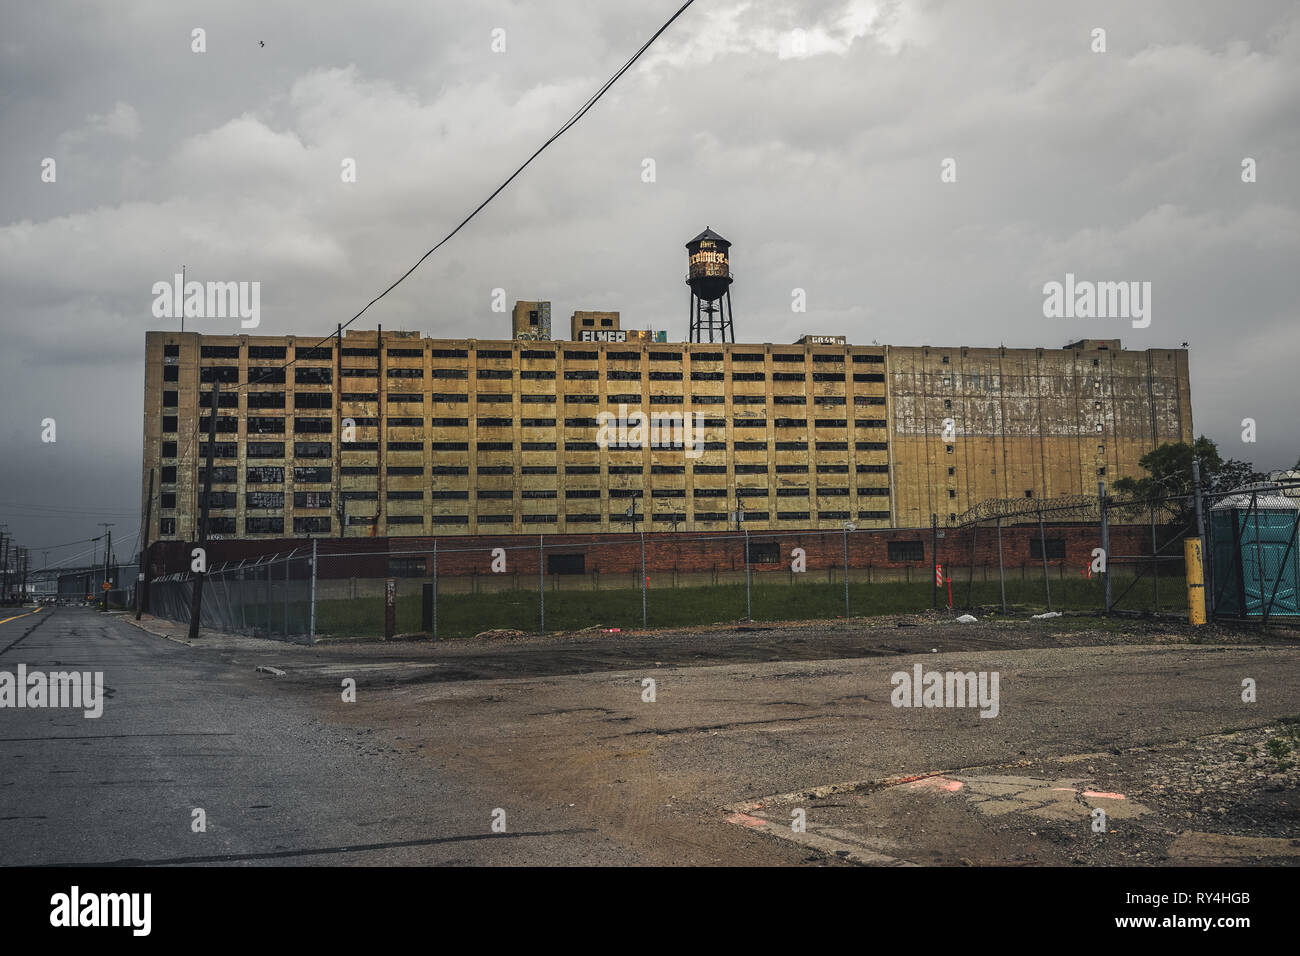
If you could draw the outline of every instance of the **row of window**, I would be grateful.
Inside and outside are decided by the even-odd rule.
[[[245,516],[244,534],[284,535],[285,522],[282,516]],[[333,533],[332,516],[295,516],[292,523],[294,535]],[[924,561],[922,542],[889,542],[889,561]],[[751,563],[774,563],[780,560],[777,543],[750,542],[750,559]],[[208,531],[214,535],[236,535],[236,518],[232,516],[209,516]],[[692,519],[698,523],[723,523],[731,521],[733,516],[726,512],[696,512]],[[603,515],[588,513],[564,514],[565,521],[570,524],[602,524]],[[429,518],[433,525],[469,525],[468,515],[436,515]],[[478,515],[478,525],[514,524],[515,514]],[[389,515],[386,520],[389,525],[424,525],[423,515]],[[524,524],[556,524],[559,516],[549,514],[520,515]],[[676,514],[653,514],[650,519],[653,523],[676,525],[685,521],[684,515]],[[811,521],[811,512],[782,512],[776,513],[779,521]],[[176,517],[162,517],[159,530],[164,537],[176,535],[177,521]],[[888,511],[857,511],[858,520],[890,520]],[[850,514],[844,511],[818,511],[817,520],[846,520]],[[410,572],[423,574],[424,559],[393,559],[412,562]],[[745,521],[769,520],[767,512],[746,512]],[[367,524],[370,519],[364,516],[350,516],[349,524]],[[635,514],[631,520],[644,521],[644,515]],[[572,559],[567,555],[547,555],[559,559]],[[1049,557],[1054,542],[1049,539]],[[1064,547],[1061,541],[1061,553],[1063,558]]]
[[[493,427],[556,428],[557,418],[541,418],[479,417],[474,420],[477,427],[484,428]],[[848,419],[814,419],[777,417],[772,421],[777,428],[848,428]],[[247,433],[284,433],[286,416],[245,416]],[[466,428],[469,424],[469,418],[434,417],[430,419],[430,426],[436,428]],[[423,417],[395,416],[385,418],[386,427],[424,427]],[[601,424],[595,417],[568,417],[563,420],[564,426],[570,428],[597,428]],[[681,421],[675,417],[650,415],[650,428],[659,429],[681,426]],[[239,417],[218,415],[216,431],[223,433],[237,432]],[[739,418],[731,420],[734,428],[767,428],[767,418]],[[294,417],[294,430],[317,431],[320,418]],[[357,427],[379,427],[378,417],[347,416],[345,421]],[[886,428],[888,423],[883,419],[856,418],[852,421],[855,428]],[[700,414],[699,424],[704,427],[724,427],[727,420],[724,416],[707,416]],[[613,419],[607,423],[608,427],[631,430],[638,426],[637,421]],[[164,416],[164,432],[168,425],[177,425],[176,416]],[[200,431],[205,433],[209,425],[209,417],[200,418]]]
[[[329,483],[332,479],[332,469],[328,466],[293,466],[294,483]],[[252,466],[246,470],[247,483],[283,483],[286,472],[284,467]],[[214,466],[212,482],[218,484],[228,484],[237,482],[236,466]],[[427,471],[435,476],[469,475],[471,469],[466,465],[433,465]],[[515,475],[514,465],[479,465],[474,471],[478,476]],[[736,463],[730,469],[735,474],[769,474],[768,464]],[[641,465],[611,465],[603,466],[608,475],[638,475],[644,473]],[[602,465],[565,465],[565,475],[600,475]],[[426,471],[423,465],[400,466],[385,466],[387,475],[422,475]],[[808,474],[811,468],[806,464],[778,464],[772,467],[775,474]],[[521,466],[518,471],[522,476],[559,474],[558,466]],[[818,463],[815,468],[817,474],[849,474],[849,464]],[[341,475],[378,475],[378,466],[341,466]],[[727,465],[694,464],[692,471],[698,475],[728,473]],[[685,465],[653,464],[650,469],[651,474],[685,474]],[[177,481],[178,465],[164,465],[160,470],[161,484],[173,484]],[[855,471],[860,474],[888,474],[888,465],[856,464]],[[200,484],[206,480],[206,468],[200,467],[198,473]],[[230,455],[215,454],[213,458],[236,457],[233,450]],[[200,446],[200,457],[205,457],[206,447]]]
[[[267,516],[249,516],[244,519],[244,533],[250,535],[259,534],[280,536],[284,534],[285,522],[283,517]],[[319,533],[331,533],[333,525],[330,516],[302,516],[293,518],[292,528],[295,535]],[[211,516],[208,520],[208,533],[214,535],[233,535],[237,533],[235,516]],[[160,534],[165,537],[176,535],[177,519],[173,517],[162,517],[160,521]]]
[[[606,381],[684,381],[684,372],[652,369],[645,377],[639,369],[608,369],[605,376]],[[293,366],[295,384],[332,385],[334,369],[327,366]],[[200,366],[199,383],[239,384],[240,380],[239,366]],[[285,384],[286,367],[248,366],[245,384]],[[469,376],[466,368],[433,368],[429,374],[433,380],[467,380]],[[424,379],[424,370],[419,368],[388,368],[385,376],[394,379]],[[345,368],[340,369],[340,378],[378,379],[378,368]],[[485,380],[514,379],[515,369],[478,369],[476,377]],[[562,378],[569,381],[598,380],[598,371],[593,369],[566,369]],[[518,371],[519,380],[556,380],[554,370],[523,370]],[[724,371],[691,371],[690,381],[725,381]],[[846,382],[846,372],[812,372],[813,382]],[[733,382],[767,381],[766,372],[731,372]],[[774,371],[772,381],[805,382],[806,373]],[[884,373],[855,373],[851,380],[856,383],[884,383]],[[179,366],[170,365],[163,368],[163,382],[179,382]]]
[[[282,466],[249,466],[244,473],[247,484],[283,484],[289,470]],[[331,483],[333,470],[327,466],[294,466],[291,471],[294,483]],[[232,484],[237,482],[237,466],[213,466],[211,480],[213,484]],[[342,466],[341,475],[378,475],[378,466]],[[385,473],[391,475],[424,474],[424,466],[394,466],[386,466]],[[848,464],[819,464],[816,469],[818,474],[848,474]],[[654,465],[651,469],[652,474],[685,474],[685,466]],[[478,474],[514,474],[511,466],[485,466],[477,469]],[[856,465],[857,473],[888,474],[888,465]],[[641,466],[609,466],[609,474],[642,474]],[[161,469],[161,483],[175,483],[177,465],[168,465]],[[558,474],[558,467],[523,467],[523,474]],[[767,467],[736,465],[737,474],[767,474]],[[809,473],[806,465],[778,466],[778,473]],[[589,466],[579,471],[579,466],[570,466],[565,473],[599,474],[600,466]],[[197,480],[201,485],[207,481],[208,468],[200,466]],[[453,466],[460,474],[468,474],[468,466]],[[860,489],[859,494],[885,493]],[[447,474],[446,469],[434,473]]]
[[[298,482],[322,482],[330,480],[330,466],[293,466],[294,480]],[[326,443],[299,443],[295,447],[298,458],[313,459],[330,458],[330,446]],[[272,470],[273,466],[249,467],[247,481],[276,483],[284,478],[262,477],[283,473],[283,468]],[[213,466],[214,482],[235,482],[235,466]],[[219,443],[214,450],[214,459],[238,458],[237,447],[234,443]],[[848,473],[849,465],[842,463],[818,463],[815,472],[822,474]],[[685,474],[685,465],[651,464],[651,474]],[[565,465],[565,474],[600,474],[601,465]],[[854,467],[858,473],[888,474],[889,465],[859,463]],[[643,470],[641,465],[611,465],[606,466],[609,474],[639,474]],[[431,466],[431,474],[469,474],[468,466]],[[807,464],[777,464],[774,471],[779,474],[809,472]],[[514,474],[513,466],[477,466],[477,474]],[[521,474],[556,474],[559,470],[554,466],[521,466]],[[766,473],[766,466],[741,463],[734,466],[738,473]],[[698,473],[723,473],[726,467],[697,464],[694,470]],[[163,449],[163,458],[176,458],[175,442],[166,442]],[[163,467],[164,475],[175,475],[175,464]],[[200,458],[206,459],[207,443],[199,447]],[[200,482],[205,477],[206,469],[201,466],[199,470]]]
[[[297,367],[294,372],[294,385],[333,385],[330,368]],[[299,392],[294,394],[295,408],[329,408],[333,402],[333,392]],[[285,370],[249,368],[247,385],[285,385]],[[250,392],[246,406],[252,408],[285,408],[285,392]],[[230,366],[202,370],[198,379],[204,383],[238,384],[238,368]],[[343,402],[380,402],[379,392],[343,392],[338,394]],[[405,393],[386,391],[385,401],[416,403],[424,401],[424,394],[417,392]],[[219,408],[234,408],[239,406],[239,393],[230,392],[217,398]],[[179,405],[179,390],[165,389],[162,393],[162,406],[170,408]],[[509,402],[514,396],[508,393],[480,393],[479,402]],[[651,372],[649,381],[682,381],[681,372]],[[641,381],[640,372],[611,373],[605,381]],[[722,381],[722,372],[692,372],[691,381]],[[854,401],[855,405],[885,405],[884,395],[860,395],[865,401]],[[453,393],[448,397],[433,392],[434,402],[456,402],[468,399],[467,395]],[[555,395],[523,394],[519,401],[555,402]],[[163,382],[177,382],[179,373],[176,365],[167,365],[162,376]],[[566,380],[594,380],[595,372],[564,372]],[[595,401],[597,394],[565,395],[565,401],[578,403]],[[609,396],[607,401],[641,401],[640,392]],[[736,372],[732,381],[763,381],[763,372],[744,373],[749,379]],[[884,375],[853,375],[854,382],[884,382]],[[705,406],[724,395],[693,395],[693,401]],[[520,376],[528,380],[552,380],[550,373],[525,373]],[[789,404],[788,398],[804,399],[803,395],[773,395],[772,402]],[[741,402],[766,401],[763,395],[735,395]],[[446,369],[457,375],[434,375],[435,378],[468,378],[462,369]],[[681,403],[681,395],[655,395],[660,401]],[[506,371],[478,378],[509,378],[512,373]],[[792,375],[788,381],[803,381],[803,375]],[[842,381],[842,376],[831,376],[825,381]],[[785,381],[777,371],[773,381]],[[840,395],[827,395],[823,398],[845,398]],[[824,380],[814,375],[814,382]]]
[[[850,488],[820,488],[813,490],[802,488],[777,488],[777,497],[848,497]],[[245,505],[257,508],[285,506],[284,492],[247,492]],[[295,507],[329,507],[330,491],[295,492],[293,499]],[[476,489],[474,495],[479,500],[513,500],[516,494],[514,489]],[[221,508],[236,508],[237,495],[232,492],[209,492],[210,507]],[[562,496],[556,489],[522,489],[518,493],[521,500],[557,499]],[[469,500],[469,489],[454,490],[431,490],[428,494],[429,500]],[[597,488],[571,488],[564,490],[563,497],[567,499],[600,499],[603,491]],[[651,490],[651,499],[683,499],[687,497],[685,488],[657,488]],[[391,490],[385,493],[388,500],[424,500],[424,490]],[[606,494],[611,498],[644,498],[644,488],[612,488]],[[727,488],[697,488],[692,491],[693,498],[728,497],[729,493]],[[734,493],[737,498],[769,497],[768,488],[737,488]],[[342,494],[348,500],[377,500],[377,491],[347,491]],[[856,490],[860,496],[889,497],[888,488],[860,487]],[[175,493],[165,492],[162,496],[162,508],[175,508]]]
[[[332,419],[328,418],[294,416],[292,429],[295,434],[308,433],[330,433],[333,429]],[[285,433],[285,419],[281,417],[250,416],[246,419],[248,433]],[[218,416],[215,421],[215,432],[225,434],[238,432],[240,418]],[[163,433],[177,430],[176,416],[163,416]],[[199,434],[208,434],[213,423],[209,415],[199,419]]]
[[[248,516],[244,520],[244,535],[283,535],[285,527],[284,517]],[[334,527],[331,516],[300,516],[293,518],[294,534],[331,533]],[[238,520],[232,516],[209,516],[208,533],[214,535],[235,535]],[[591,513],[566,513],[563,517],[567,524],[601,524],[604,520],[603,515]],[[692,520],[697,523],[729,523],[734,517],[726,512],[695,512]],[[434,515],[429,518],[432,525],[451,526],[465,526],[469,524],[468,515]],[[390,515],[385,518],[388,525],[424,525],[425,517],[421,515]],[[478,515],[478,525],[513,524],[517,515],[511,514]],[[524,514],[519,517],[523,524],[558,524],[558,514]],[[678,514],[652,514],[649,519],[652,523],[677,525],[685,522],[685,516]],[[778,512],[776,521],[813,521],[811,512]],[[846,511],[818,511],[816,520],[847,520],[851,514]],[[174,536],[176,532],[176,517],[165,517],[160,520],[161,536]],[[858,511],[858,520],[889,520],[889,512]],[[745,522],[772,521],[767,512],[746,512]],[[368,524],[369,518],[353,516],[348,524]],[[624,520],[645,521],[645,517],[638,513],[629,518],[620,515]],[[889,560],[923,560],[919,558],[894,558]]]
[[[819,452],[846,452],[850,443],[843,441],[776,441],[770,445],[766,442],[735,440],[729,444],[735,452],[784,451],[808,451],[810,443]],[[251,459],[284,458],[286,442],[245,441],[246,457]],[[466,441],[433,441],[429,443],[431,452],[468,452],[471,443]],[[493,441],[477,440],[474,444],[478,452],[514,451],[514,441]],[[213,458],[238,458],[238,442],[215,443]],[[566,451],[601,451],[599,443],[592,441],[566,441],[562,444]],[[558,451],[557,442],[524,442],[518,442],[520,451]],[[378,451],[378,442],[353,441],[343,443],[343,451]],[[388,451],[423,451],[423,442],[387,442]],[[852,443],[857,451],[885,451],[888,447],[886,442],[857,441]],[[627,443],[622,446],[607,446],[606,450],[613,454],[643,451],[640,443]],[[725,451],[729,443],[720,441],[705,441],[703,451]],[[295,456],[302,458],[328,458],[328,451],[295,451]],[[661,442],[655,450],[680,450],[684,447],[681,443]],[[163,458],[175,457],[174,441],[166,441]],[[207,458],[208,443],[202,442],[199,453],[201,458]],[[294,429],[303,433],[314,433],[316,429]],[[301,444],[318,445],[330,443],[295,443],[295,449]]]
[[[285,492],[252,491],[245,493],[245,507],[255,509],[283,509],[286,501]],[[849,488],[819,488],[814,491],[804,488],[777,488],[777,497],[824,498],[849,497]],[[329,508],[331,503],[331,493],[327,491],[294,492],[292,499],[295,508]],[[211,491],[207,495],[209,507],[215,509],[237,508],[238,494],[226,491]],[[519,492],[519,500],[554,500],[562,497],[556,489],[524,489]],[[513,500],[516,492],[511,489],[476,489],[476,500]],[[433,490],[428,493],[429,500],[469,500],[470,490]],[[564,499],[601,499],[602,489],[564,489]],[[728,498],[728,488],[697,488],[692,491],[692,498]],[[651,499],[683,499],[687,497],[686,489],[660,489],[651,490]],[[607,497],[613,499],[629,498],[644,499],[644,489],[608,489]],[[386,500],[423,500],[425,491],[387,491]],[[768,498],[768,488],[737,488],[734,493],[736,498]],[[378,500],[378,491],[343,491],[343,500]],[[160,496],[160,506],[164,511],[176,509],[176,496],[174,492],[163,492]],[[888,497],[888,488],[857,488],[859,496]]]
[[[241,345],[200,345],[200,358],[239,359]],[[295,346],[294,359],[329,360],[335,354],[332,344],[308,347]],[[249,345],[248,358],[288,359],[287,346]],[[555,360],[557,353],[554,349],[522,349],[519,357],[525,360]],[[339,355],[346,357],[379,357],[379,348],[343,346]],[[469,352],[465,349],[430,348],[430,355],[435,358],[468,358]],[[386,356],[401,358],[421,358],[425,351],[421,348],[387,348]],[[607,359],[618,361],[634,361],[642,359],[641,351],[607,351]],[[651,361],[681,362],[683,352],[652,351],[648,353]],[[842,363],[846,360],[842,353],[813,353],[813,363]],[[478,358],[510,359],[512,350],[477,349]],[[802,363],[805,359],[805,353],[773,353],[773,362]],[[599,352],[567,350],[562,353],[568,360],[596,360]],[[690,354],[692,361],[723,361],[725,353],[696,351]],[[762,362],[765,354],[732,352],[732,360],[738,362]],[[854,363],[883,364],[883,355],[869,354],[856,354],[851,358]],[[164,344],[164,357],[180,357],[180,344]]]
[[[687,378],[682,371],[652,370],[644,374],[638,369],[606,369],[606,381],[683,381]],[[565,381],[599,380],[597,369],[566,369],[562,375]],[[516,370],[508,369],[477,369],[477,379],[513,379]],[[524,370],[517,371],[520,380],[556,380],[554,370]],[[468,379],[468,369],[433,369],[430,376],[435,379]],[[721,371],[702,371],[692,370],[689,376],[690,381],[725,381],[727,375]],[[845,382],[845,372],[813,372],[813,382]],[[766,373],[731,371],[731,381],[767,381]],[[772,373],[772,381],[805,382],[806,372],[776,372]],[[423,378],[423,369],[389,369],[387,375],[391,377]],[[884,382],[884,373],[853,373],[852,380],[859,383]],[[377,377],[376,370],[354,370],[344,369],[341,375],[356,377]]]
[[[330,419],[294,415],[294,432],[330,432]],[[272,415],[247,415],[251,431],[265,428],[283,432],[286,416]],[[389,428],[420,428],[425,420],[414,416],[394,416],[385,420]],[[217,415],[217,431],[223,433],[239,432],[239,417],[232,415]],[[434,428],[454,428],[468,425],[469,419],[436,416],[428,421]],[[806,395],[774,395],[774,405],[807,405]],[[844,395],[817,395],[814,406],[846,406]],[[732,405],[767,405],[763,395],[734,395]],[[612,405],[635,405],[642,400],[640,395],[611,395],[605,400]],[[694,405],[726,405],[723,395],[692,395]],[[162,415],[162,433],[168,434],[179,431],[179,415]],[[364,416],[346,415],[352,424],[362,428],[377,427],[381,420]],[[681,405],[681,395],[661,395],[651,398],[651,405]],[[555,419],[522,418],[518,422],[525,427],[553,427]],[[885,419],[853,419],[856,428],[885,428]],[[511,403],[512,395],[477,395],[481,406],[495,402]],[[808,423],[805,419],[776,418],[777,428],[799,428]],[[598,405],[597,396],[575,397],[568,394],[564,401],[576,405]],[[555,406],[555,395],[528,395],[522,401]],[[434,402],[468,403],[467,395],[434,395]],[[482,418],[475,421],[482,425],[507,425],[516,420],[505,418]],[[757,427],[767,421],[760,419],[734,419],[738,428]],[[843,419],[814,419],[820,427],[845,427]],[[723,424],[724,418],[714,415],[702,419],[707,424]],[[596,419],[564,419],[566,423],[594,424]],[[207,432],[209,415],[199,419],[201,432]],[[163,399],[174,403],[163,408],[175,407],[174,393],[167,393]],[[406,395],[412,403],[423,403],[418,396]],[[875,403],[854,399],[854,405],[871,405]]]

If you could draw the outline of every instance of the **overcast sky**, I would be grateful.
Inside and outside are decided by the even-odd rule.
[[[624,326],[687,334],[684,242],[709,225],[731,241],[737,338],[788,343],[804,332],[846,335],[853,343],[1058,347],[1079,337],[1120,337],[1127,348],[1190,346],[1195,429],[1262,469],[1290,467],[1300,455],[1300,188],[1300,10],[1292,0],[1120,2],[745,2],[698,0],[597,106],[466,228],[357,324],[449,337],[508,338],[508,317],[491,312],[492,294],[551,300],[558,335],[573,309],[621,310]],[[681,2],[262,2],[44,3],[7,5],[0,53],[0,521],[35,550],[90,536],[107,520],[128,550],[139,525],[144,331],[178,324],[151,316],[152,286],[187,266],[190,279],[261,282],[261,334],[326,335],[407,269],[572,114]],[[1152,282],[1152,322],[1141,330],[1126,319],[1045,319],[1043,285],[1070,272],[1082,279]],[[238,320],[187,321],[187,330],[239,333]],[[1243,444],[1241,420],[1256,419],[1258,442]],[[57,442],[41,442],[42,419],[56,419]],[[807,312],[791,312],[793,289],[806,290]],[[940,181],[944,159],[955,159],[956,183]],[[206,30],[206,53],[192,52],[193,29]],[[1255,159],[1257,182],[1242,182],[1244,158]],[[343,183],[343,160],[356,160],[356,183]],[[44,159],[55,159],[55,182],[42,182]],[[51,551],[50,562],[77,554],[85,545]]]

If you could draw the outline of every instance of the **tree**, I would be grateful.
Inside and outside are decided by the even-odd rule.
[[[1149,474],[1141,478],[1125,477],[1114,482],[1113,490],[1131,502],[1124,510],[1134,515],[1164,500],[1164,507],[1173,513],[1173,520],[1179,523],[1189,520],[1192,510],[1192,461],[1199,458],[1203,491],[1227,491],[1244,484],[1262,480],[1265,476],[1254,470],[1252,463],[1233,459],[1223,460],[1214,441],[1202,435],[1193,443],[1164,443],[1139,459],[1139,466]]]
[[[1234,459],[1229,459],[1223,463],[1219,471],[1212,475],[1209,485],[1211,491],[1229,491],[1242,485],[1265,481],[1268,475],[1255,471],[1251,463]]]
[[[1129,498],[1146,501],[1172,495],[1185,496],[1191,494],[1192,478],[1192,462],[1195,457],[1200,460],[1203,481],[1223,468],[1223,461],[1214,442],[1203,435],[1192,444],[1182,442],[1162,444],[1141,458],[1138,465],[1149,474],[1141,478],[1123,477],[1113,484],[1114,491]]]

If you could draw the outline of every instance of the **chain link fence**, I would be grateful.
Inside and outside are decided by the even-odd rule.
[[[207,570],[200,606],[200,627],[224,632],[304,643],[311,641],[311,626],[313,570],[310,552],[301,549],[285,554],[279,553],[236,562],[226,562]],[[186,571],[152,578],[147,588],[149,613],[178,622],[191,621],[196,572]]]
[[[333,542],[318,547],[317,634],[377,635],[386,632],[462,637],[493,630],[522,631],[635,628],[704,625],[742,620],[787,620],[881,613],[883,608],[911,611],[930,606],[927,568],[874,566],[871,557],[896,531],[753,533],[744,530],[705,536],[637,532],[612,540],[586,540],[576,536],[515,537],[490,546],[474,546],[451,539],[431,547],[377,553],[342,550]],[[910,582],[914,585],[906,596],[884,586]]]
[[[701,626],[742,621],[813,620],[937,610],[1028,615],[1055,612],[1187,615],[1184,540],[1197,537],[1193,497],[1172,495],[1143,500],[1096,497],[986,502],[972,512],[930,529],[859,529],[847,520],[839,531],[757,532],[744,528],[709,534],[634,531],[616,537],[571,535],[428,539],[318,540],[292,551],[224,563],[208,570],[201,607],[203,628],[288,640],[415,635],[460,639],[491,631],[535,632]],[[1207,526],[1207,593],[1213,614],[1250,617],[1296,614],[1300,582],[1295,580],[1300,509],[1278,493],[1204,494],[1202,504]],[[148,590],[151,613],[188,622],[196,574],[185,571],[154,578]]]
[[[1300,531],[1300,481],[1255,484],[1224,493],[1207,496],[1203,507],[1207,540],[1205,552],[1207,593],[1210,613],[1219,618],[1257,619],[1266,624],[1271,618],[1300,618],[1300,557],[1297,553]]]
[[[1072,611],[1145,614],[1186,611],[1186,584],[1181,542],[1189,527],[1173,497],[1152,500],[1116,498],[1099,486],[1097,496],[1071,495],[1047,499],[989,499],[948,523],[960,532],[960,540],[948,552],[954,569],[939,576],[954,609],[1003,613],[1046,613]]]

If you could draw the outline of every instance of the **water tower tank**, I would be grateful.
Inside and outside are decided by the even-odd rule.
[[[732,282],[729,260],[729,250],[731,243],[707,227],[704,231],[688,242],[688,273],[686,281],[691,291],[691,342],[722,340],[734,341],[729,288]]]
[[[729,250],[731,243],[707,227],[703,232],[687,243],[689,269],[687,280],[693,291],[702,301],[709,302],[718,300],[727,290],[732,280],[729,269]]]

